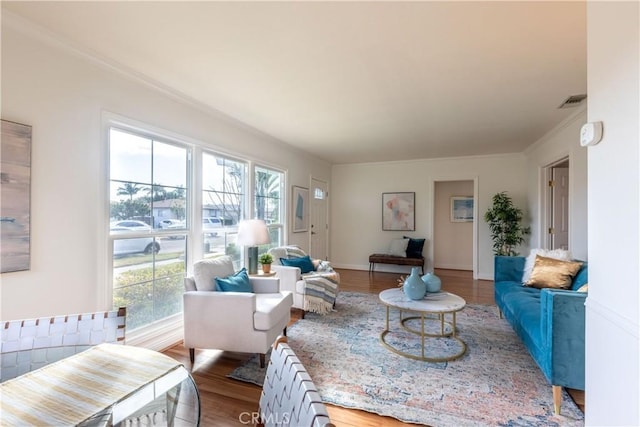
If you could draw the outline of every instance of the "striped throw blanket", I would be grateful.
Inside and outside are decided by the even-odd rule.
[[[332,311],[334,303],[338,293],[339,285],[339,273],[332,271],[326,272],[317,272],[305,274],[302,279],[305,281],[304,310],[321,314],[326,314]]]

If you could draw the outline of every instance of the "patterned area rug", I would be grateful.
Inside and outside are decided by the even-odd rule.
[[[458,336],[466,342],[468,348],[464,356],[452,362],[430,363],[409,359],[391,352],[380,343],[379,336],[385,325],[386,310],[375,294],[341,292],[337,298],[335,311],[325,316],[309,313],[288,329],[289,344],[306,368],[325,402],[348,408],[354,408],[396,418],[404,422],[441,426],[583,426],[584,415],[565,392],[560,416],[553,415],[552,390],[541,372],[507,322],[499,318],[495,306],[469,305],[457,315]],[[398,310],[391,310],[389,341],[403,346],[404,351],[419,351],[419,337],[406,333],[400,328]],[[262,386],[265,369],[260,369],[256,356],[227,376]],[[460,348],[448,348],[450,340],[435,340],[436,352],[456,351]]]

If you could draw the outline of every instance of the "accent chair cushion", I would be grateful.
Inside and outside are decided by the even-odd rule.
[[[280,258],[280,263],[284,266],[298,267],[301,271],[301,275],[309,272],[314,271],[314,266],[312,261],[308,255],[304,256],[295,258]]]
[[[250,293],[253,292],[253,288],[246,270],[246,268],[244,268],[232,275],[223,278],[219,277],[215,277],[215,290],[219,292],[246,292]]]
[[[421,258],[424,245],[426,239],[418,239],[412,238],[405,236],[404,238],[409,240],[406,251],[406,257],[411,258]]]
[[[228,255],[216,258],[203,260],[194,263],[194,268],[193,275],[195,282],[196,289],[199,291],[215,291],[215,277],[227,277],[235,273],[232,260]]]
[[[293,303],[293,298],[291,292],[283,292],[279,293],[256,294],[256,310],[253,314],[253,320],[254,328],[258,330],[268,330],[274,327],[281,319],[286,318],[290,315],[290,309]]]
[[[401,257],[407,257],[407,248],[409,243],[409,239],[403,238],[396,239],[392,239],[389,249],[389,255]]]
[[[537,255],[531,275],[531,278],[524,284],[527,286],[541,289],[544,288],[567,289],[571,288],[573,278],[578,272],[582,266],[581,262],[564,261]]]

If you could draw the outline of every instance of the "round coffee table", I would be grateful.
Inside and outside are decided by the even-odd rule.
[[[465,307],[466,301],[462,298],[454,294],[446,292],[430,293],[422,300],[411,300],[404,293],[401,288],[383,290],[379,295],[381,302],[386,305],[386,326],[380,335],[380,339],[383,345],[395,353],[408,358],[430,362],[441,362],[455,360],[466,353],[466,343],[456,335],[456,313]],[[391,307],[399,309],[400,313],[400,324],[406,331],[421,336],[421,355],[412,354],[396,348],[387,342],[386,337],[390,330],[390,311]],[[453,354],[435,357],[426,356],[425,338],[449,338],[457,341],[460,345],[461,349]],[[425,322],[438,321],[440,325],[439,332],[433,333],[425,331]],[[414,319],[419,319],[420,330],[410,328],[406,323]],[[420,315],[403,318],[403,310],[419,314]],[[451,314],[451,322],[445,320],[445,314]]]

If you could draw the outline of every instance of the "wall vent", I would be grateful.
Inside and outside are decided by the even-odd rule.
[[[558,108],[560,109],[569,108],[575,107],[581,105],[583,101],[587,98],[587,94],[581,94],[579,95],[574,95],[570,96],[565,100],[562,103]]]

